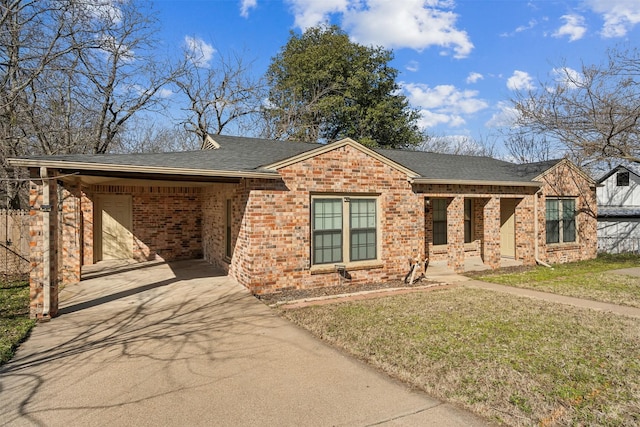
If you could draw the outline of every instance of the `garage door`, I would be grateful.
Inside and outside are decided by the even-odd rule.
[[[122,195],[106,195],[100,197],[99,201],[100,209],[100,215],[99,219],[101,223],[100,227],[101,231],[100,240],[98,246],[101,250],[100,259],[104,260],[113,259],[125,259],[132,258],[133,236],[131,231],[132,227],[132,204],[130,196]]]

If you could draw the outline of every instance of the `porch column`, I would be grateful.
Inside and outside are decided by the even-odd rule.
[[[60,282],[62,285],[80,282],[82,261],[81,256],[81,246],[83,230],[81,218],[82,218],[80,206],[81,196],[80,184],[77,181],[73,183],[66,183],[61,192],[62,197],[61,204],[60,224],[61,234],[60,239],[61,243],[60,252]]]
[[[483,245],[483,253],[484,257],[483,262],[492,268],[499,268],[501,255],[500,254],[500,199],[494,196],[487,200],[484,206],[483,213],[484,216],[483,221],[484,226]]]
[[[58,266],[57,259],[58,237],[57,229],[58,217],[57,183],[54,178],[55,172],[42,167],[39,172],[35,170],[31,171],[30,194],[30,260],[31,264],[30,275],[30,317],[35,319],[46,320],[57,315],[58,309]]]
[[[464,197],[457,196],[452,199],[447,208],[447,231],[448,253],[448,267],[452,269],[455,273],[460,273],[464,272]]]

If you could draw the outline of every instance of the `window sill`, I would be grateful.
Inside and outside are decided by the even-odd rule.
[[[334,264],[327,264],[315,265],[311,267],[310,271],[312,275],[319,274],[325,274],[338,272],[337,271],[336,265],[344,265],[346,271],[352,271],[373,269],[382,268],[384,266],[381,261],[377,260],[373,260],[369,261],[366,261],[349,263],[345,264],[338,263]]]
[[[575,242],[571,242],[567,243],[547,243],[547,250],[550,251],[577,250],[580,249],[581,245]]]

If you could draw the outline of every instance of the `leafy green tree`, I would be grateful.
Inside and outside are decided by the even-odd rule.
[[[368,47],[350,41],[346,33],[336,26],[320,26],[310,28],[300,35],[292,32],[289,40],[272,62],[267,72],[267,80],[269,87],[269,99],[265,113],[267,117],[266,136],[280,139],[312,142],[329,141],[349,137],[369,146],[392,147],[405,147],[417,145],[423,138],[417,124],[418,112],[409,107],[407,98],[400,93],[396,79],[398,71],[389,65],[393,55],[391,51],[378,47]]]

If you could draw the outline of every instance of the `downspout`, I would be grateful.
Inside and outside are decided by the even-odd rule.
[[[538,209],[538,198],[541,190],[539,188],[534,195],[534,249],[535,247],[534,254],[535,260],[537,264],[542,265],[549,268],[553,268],[552,266],[546,263],[539,258],[539,232]]]
[[[40,176],[42,180],[43,188],[43,199],[40,209],[43,214],[43,300],[43,308],[42,317],[45,318],[49,316],[50,308],[50,223],[50,214],[51,210],[50,203],[50,185],[48,177],[48,172],[46,167],[40,167]]]

